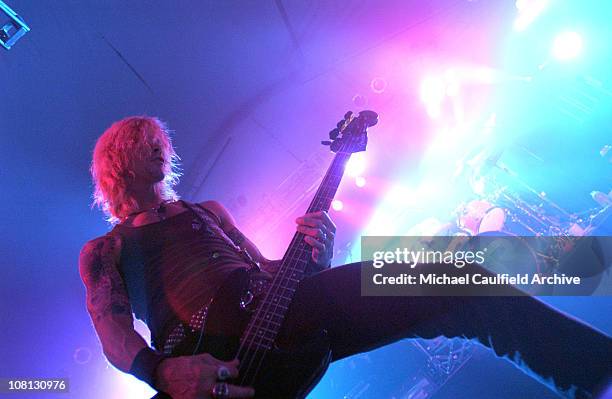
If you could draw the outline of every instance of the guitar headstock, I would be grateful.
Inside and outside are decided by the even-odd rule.
[[[336,153],[340,152],[349,153],[361,152],[366,150],[367,142],[367,128],[376,125],[378,121],[378,114],[372,111],[366,110],[355,114],[350,111],[347,112],[344,117],[329,134],[330,140],[320,142],[324,145],[330,146],[331,151]]]

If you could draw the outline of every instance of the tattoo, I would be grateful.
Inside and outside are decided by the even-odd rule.
[[[114,255],[117,243],[115,237],[104,236],[89,242],[83,247],[80,257],[80,271],[87,290],[87,308],[94,322],[98,322],[108,315],[132,315],[131,309],[124,281],[118,271]]]
[[[242,245],[246,239],[245,235],[240,232],[238,228],[234,228],[229,232],[227,234],[228,236],[237,246],[242,247]]]

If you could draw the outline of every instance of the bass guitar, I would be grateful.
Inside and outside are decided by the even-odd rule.
[[[181,356],[208,353],[221,360],[240,359],[239,377],[229,383],[254,387],[257,398],[304,398],[314,387],[326,371],[331,359],[330,345],[324,330],[294,351],[283,350],[276,345],[275,341],[300,280],[304,277],[311,252],[310,247],[305,243],[303,233],[296,232],[282,260],[279,268],[270,282],[266,291],[252,302],[253,295],[249,291],[249,273],[244,268],[233,272],[219,289],[209,305],[201,331],[194,334],[188,334],[184,340],[174,348],[171,356]],[[321,142],[336,154],[306,212],[328,211],[343,175],[346,164],[353,153],[365,151],[367,143],[367,128],[376,125],[379,116],[373,111],[363,111],[358,114],[348,113],[329,134],[330,140]],[[152,399],[171,399],[167,394],[159,393]]]

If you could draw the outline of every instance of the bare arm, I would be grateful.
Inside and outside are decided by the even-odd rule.
[[[146,342],[133,328],[133,318],[124,282],[117,269],[117,262],[120,244],[119,240],[114,237],[105,236],[90,241],[84,245],[81,251],[79,261],[79,271],[86,288],[86,296],[87,308],[100,341],[105,355],[109,362],[121,371],[128,372],[136,356],[140,350],[148,346]]]
[[[182,356],[164,359],[149,348],[146,342],[133,328],[133,318],[125,285],[117,268],[120,244],[116,238],[105,236],[86,243],[81,251],[79,265],[81,277],[86,287],[87,308],[103,348],[104,353],[110,363],[122,371],[131,373],[174,398],[192,399],[210,398],[210,392],[216,380],[217,369],[221,365],[227,366],[233,378],[238,375],[237,361],[223,362],[206,353],[194,356]],[[241,398],[252,397],[254,392],[251,388],[229,385],[231,397]]]

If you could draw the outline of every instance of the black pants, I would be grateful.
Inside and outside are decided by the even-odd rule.
[[[404,338],[463,337],[473,339],[494,350],[496,354],[513,362],[524,371],[566,397],[575,398],[591,398],[596,386],[602,383],[612,368],[612,339],[601,332],[552,308],[536,298],[527,296],[425,296],[375,297],[361,296],[360,263],[353,263],[324,271],[305,278],[300,284],[279,335],[279,341],[289,345],[298,345],[301,340],[322,329],[326,329],[331,339],[334,360],[371,350]],[[440,265],[427,265],[434,268]],[[450,269],[443,265],[446,272]]]

